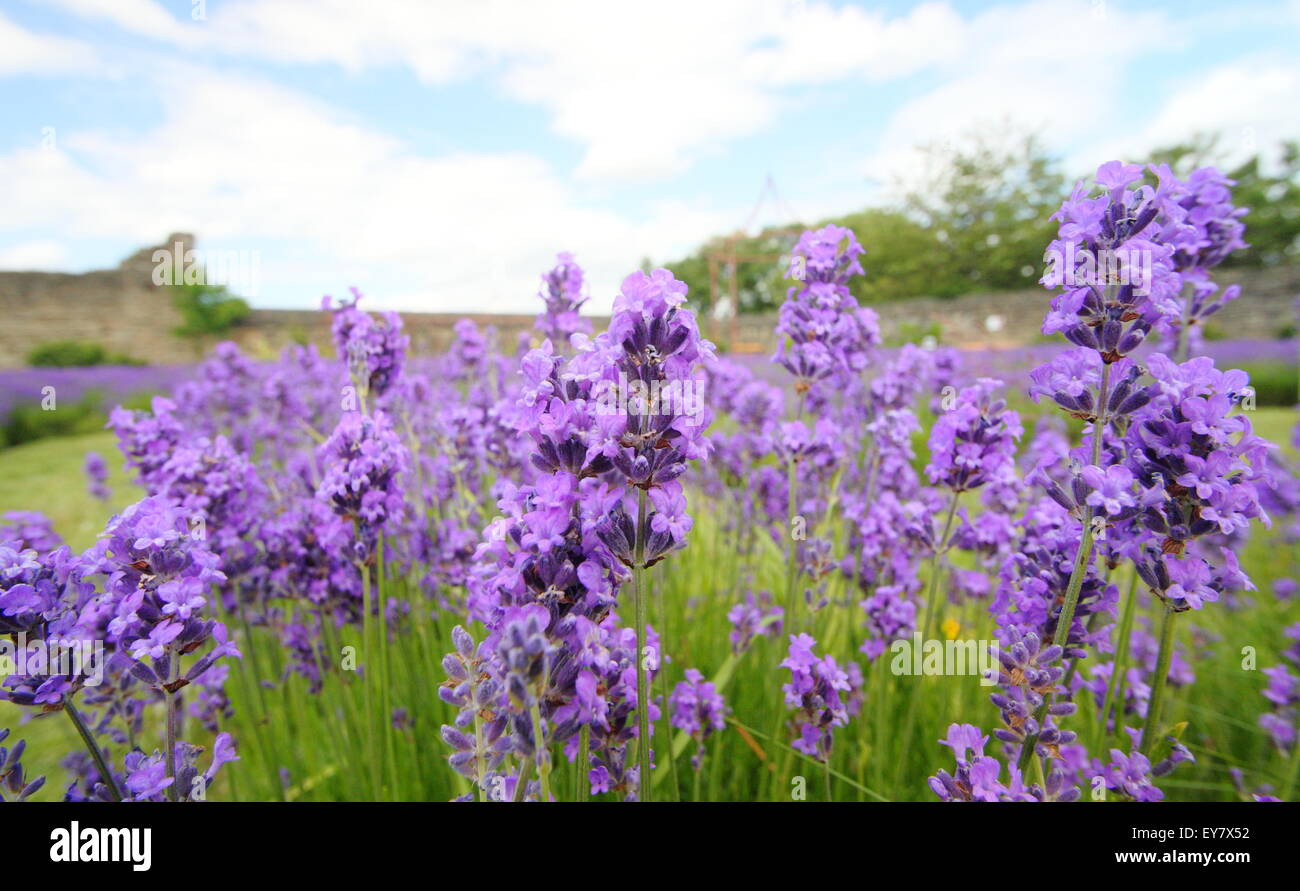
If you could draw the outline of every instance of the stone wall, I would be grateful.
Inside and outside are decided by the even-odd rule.
[[[0,271],[0,367],[21,366],[32,347],[51,341],[70,340],[100,343],[113,352],[162,363],[190,361],[194,355],[194,347],[178,340],[171,333],[182,321],[169,299],[152,284],[152,248],[146,248],[127,258],[117,268],[77,274]],[[194,241],[187,236],[174,235],[168,241],[185,240],[188,249]]]
[[[330,315],[321,311],[301,310],[254,310],[247,323],[232,330],[227,337],[251,355],[260,356],[274,355],[291,342],[313,342],[327,353],[333,351],[330,328]],[[453,336],[452,328],[457,321],[468,318],[483,328],[495,327],[499,346],[508,349],[515,343],[520,332],[532,332],[535,315],[413,313],[402,313],[403,329],[411,341],[410,352],[416,356],[444,352]],[[597,327],[607,324],[608,318],[592,320]]]
[[[193,236],[174,233],[161,246],[142,249],[113,269],[76,274],[0,271],[0,367],[22,367],[32,347],[51,341],[72,340],[99,343],[114,352],[159,365],[195,361],[212,345],[174,336],[173,331],[182,321],[167,292],[153,284],[154,251],[182,242],[187,251],[194,247]],[[272,356],[291,342],[312,342],[330,351],[330,317],[324,312],[303,310],[253,310],[247,322],[231,330],[228,336],[253,356]],[[495,326],[502,345],[513,344],[519,332],[531,329],[534,317],[529,315],[407,313],[402,316],[415,353],[441,352],[449,343],[455,321],[468,317],[483,326]],[[596,326],[604,325],[608,319],[594,319]]]
[[[31,348],[44,342],[67,339],[101,343],[110,350],[157,364],[192,362],[209,347],[171,334],[181,321],[167,294],[152,283],[154,248],[145,248],[123,261],[117,268],[78,274],[0,271],[0,367],[22,366]],[[1036,341],[1048,298],[1043,288],[968,296],[948,300],[924,297],[876,306],[886,340],[938,327],[943,342],[972,348],[1013,346]],[[1272,339],[1284,325],[1296,323],[1295,301],[1300,293],[1300,266],[1266,270],[1242,269],[1221,272],[1220,281],[1241,284],[1244,296],[1217,315],[1214,325],[1232,339]],[[293,341],[315,343],[329,350],[329,315],[316,311],[254,310],[248,322],[231,331],[230,337],[252,355],[269,357]],[[450,340],[454,322],[467,316],[483,326],[495,326],[501,346],[511,348],[520,332],[531,331],[532,315],[406,313],[402,315],[416,355],[442,351]],[[740,352],[767,352],[773,350],[774,313],[734,320],[704,320],[705,333],[721,346]],[[172,235],[164,246],[183,240],[188,250],[195,241],[190,235]],[[608,320],[596,317],[592,322],[599,331]]]
[[[1029,344],[1041,338],[1041,325],[1051,296],[1045,289],[1039,287],[1018,291],[966,295],[951,299],[924,297],[872,306],[879,313],[882,335],[888,342],[901,335],[916,335],[937,326],[942,343],[974,349],[984,347],[1001,348]],[[1274,339],[1285,326],[1300,327],[1297,304],[1300,295],[1300,267],[1291,266],[1272,269],[1232,269],[1220,271],[1216,279],[1225,284],[1240,283],[1243,296],[1225,307],[1211,319],[1211,325],[1229,339]],[[775,314],[740,317],[733,328],[729,323],[716,324],[714,334],[720,344],[729,344],[736,352],[758,352],[773,349],[772,330],[776,320]]]

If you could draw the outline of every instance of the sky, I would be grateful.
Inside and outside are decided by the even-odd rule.
[[[592,311],[607,311],[621,279],[643,262],[679,259],[710,236],[743,227],[770,176],[789,210],[769,202],[753,223],[810,221],[888,201],[899,181],[918,176],[920,144],[964,141],[973,131],[1036,131],[1072,177],[1116,156],[1129,161],[1200,131],[1222,131],[1228,155],[1242,158],[1300,134],[1300,0],[1231,3],[1032,0],[1005,2],[858,3],[773,0],[439,2],[419,0],[0,0],[0,269],[79,271],[108,267],[172,232],[193,232],[202,250],[239,259],[240,289],[254,306],[304,308],[357,286],[371,309],[450,312],[534,312],[540,274],[567,250],[588,270]]]

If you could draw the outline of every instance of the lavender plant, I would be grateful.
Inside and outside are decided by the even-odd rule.
[[[1051,360],[1027,372],[1029,397],[1060,416],[1033,418],[989,358],[915,345],[883,350],[877,320],[849,291],[864,252],[852,230],[832,225],[804,232],[792,252],[776,357],[715,357],[688,305],[687,287],[662,268],[626,277],[603,333],[582,313],[593,296],[581,267],[566,253],[541,278],[542,313],[518,342],[470,319],[458,322],[442,355],[417,356],[398,316],[365,313],[359,297],[325,303],[333,347],[293,346],[272,360],[224,343],[146,411],[115,410],[110,425],[144,498],[109,521],[99,544],[78,555],[37,513],[8,512],[0,522],[0,644],[22,643],[23,667],[0,677],[0,698],[31,715],[65,714],[81,746],[63,758],[68,800],[203,799],[220,769],[233,797],[538,801],[683,798],[676,766],[689,756],[692,797],[784,795],[795,763],[820,769],[827,797],[935,796],[946,801],[1158,800],[1196,787],[1162,782],[1171,771],[1253,750],[1236,724],[1208,746],[1200,722],[1169,724],[1170,701],[1248,685],[1208,669],[1247,632],[1232,630],[1245,615],[1281,629],[1296,591],[1285,574],[1264,585],[1256,530],[1272,521],[1289,543],[1300,506],[1291,465],[1256,432],[1246,376],[1197,355],[1206,319],[1240,293],[1210,280],[1245,237],[1227,179],[1209,168],[1180,181],[1167,169],[1108,163],[1064,201],[1045,282],[1056,291],[1043,328],[1069,344],[1018,352]],[[1267,755],[1235,781],[1243,798],[1296,792],[1296,689],[1288,650],[1253,688],[1267,696],[1254,738]],[[915,641],[962,644],[980,633],[995,639],[993,689],[902,677],[890,652]],[[21,744],[0,751],[0,795],[22,799],[50,795],[22,766],[34,763]],[[952,751],[947,769],[918,771],[917,728]],[[104,645],[103,675],[59,661],[80,643]],[[91,498],[106,498],[107,464],[92,453],[83,466]],[[448,764],[422,757],[435,735],[447,746]],[[998,718],[979,729],[989,693]]]

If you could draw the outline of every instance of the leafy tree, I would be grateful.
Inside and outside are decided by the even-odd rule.
[[[1058,223],[1052,219],[1071,185],[1036,136],[986,130],[972,132],[964,141],[922,147],[924,175],[909,185],[897,184],[898,199],[892,206],[874,207],[814,225],[831,222],[852,228],[867,252],[862,261],[868,274],[852,281],[853,294],[863,303],[872,303],[921,296],[953,297],[967,293],[1032,287],[1042,273],[1044,249],[1056,235]],[[1248,208],[1246,240],[1252,246],[1231,256],[1225,265],[1258,266],[1300,262],[1300,145],[1293,141],[1281,145],[1277,164],[1266,166],[1258,155],[1224,172],[1235,181],[1234,203]],[[744,256],[789,252],[797,236],[786,226],[769,228],[755,236],[718,236],[685,258],[665,265],[690,286],[691,304],[704,312],[712,311],[708,254],[734,252],[742,258],[735,271],[740,313],[772,311],[783,301],[787,285],[780,262],[744,262]],[[1203,135],[1153,152],[1148,160],[1168,163],[1180,176],[1209,163],[1223,164],[1219,137]],[[729,293],[731,266],[717,261],[718,293]]]
[[[1058,209],[1068,183],[1035,135],[998,136],[977,130],[962,144],[940,144],[923,148],[931,174],[904,194],[902,212],[933,234],[922,258],[910,257],[909,262],[923,261],[933,276],[931,288],[906,294],[896,293],[891,297],[927,295],[949,297],[974,291],[1015,289],[1031,285],[1041,274],[1044,249],[1055,234],[1057,224],[1047,218]]]
[[[734,270],[740,313],[753,313],[773,310],[784,299],[786,283],[782,279],[784,270],[779,260],[756,262],[746,259],[756,256],[788,255],[797,239],[797,233],[787,231],[787,227],[770,227],[755,236],[736,235],[715,237],[694,253],[680,261],[665,264],[678,278],[688,285],[691,305],[702,313],[714,312],[713,295],[710,287],[709,254],[718,254],[716,272],[719,295],[725,296],[730,293],[732,266],[725,258],[734,255],[739,258]]]
[[[934,265],[935,233],[897,209],[872,208],[833,221],[853,230],[868,252],[861,259],[867,274],[851,280],[851,289],[855,297],[862,303],[879,302],[920,295],[940,293],[935,286],[941,273]]]
[[[1266,165],[1258,152],[1234,167],[1225,166],[1226,152],[1222,146],[1221,134],[1200,133],[1185,142],[1162,148],[1152,153],[1153,163],[1167,163],[1179,176],[1185,176],[1197,167],[1213,164],[1224,170],[1224,174],[1238,183],[1233,190],[1234,204],[1251,209],[1245,218],[1247,249],[1236,252],[1225,261],[1224,266],[1272,266],[1300,261],[1300,144],[1293,140],[1285,141],[1279,146],[1275,165]]]
[[[1230,256],[1224,265],[1274,266],[1300,261],[1300,144],[1293,140],[1282,143],[1278,167],[1275,172],[1266,172],[1258,154],[1239,166],[1227,171],[1227,175],[1238,183],[1234,190],[1235,204],[1250,208],[1250,213],[1245,217],[1247,249]]]
[[[834,223],[852,228],[867,251],[863,261],[869,274],[852,282],[855,297],[869,303],[926,295],[949,297],[972,291],[1023,287],[1038,279],[1044,250],[1056,228],[1047,218],[1059,206],[1066,182],[1034,136],[997,141],[988,135],[975,134],[968,146],[937,145],[924,148],[929,176],[904,191],[900,206],[868,208],[854,214],[813,224]],[[775,310],[784,298],[787,285],[780,263],[744,262],[744,256],[789,252],[798,236],[789,226],[768,228],[754,237],[731,236],[735,251],[742,259],[735,271],[741,313]],[[690,287],[692,304],[703,310],[711,310],[708,255],[713,252],[728,253],[729,238],[718,236],[684,259],[666,265]],[[718,262],[718,292],[727,294],[731,272],[729,264]]]
[[[246,301],[232,294],[222,285],[193,284],[173,286],[173,304],[182,317],[182,324],[175,329],[176,334],[183,337],[201,338],[206,336],[223,334],[247,319],[251,311]]]

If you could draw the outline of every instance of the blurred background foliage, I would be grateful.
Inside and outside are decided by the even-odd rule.
[[[1049,219],[1073,184],[1036,135],[975,132],[962,142],[922,146],[921,174],[911,183],[895,182],[892,202],[836,218],[794,221],[768,227],[752,236],[741,233],[715,236],[690,255],[664,264],[689,285],[692,304],[702,312],[714,311],[708,256],[733,250],[740,255],[786,253],[793,246],[800,225],[815,226],[833,223],[851,228],[868,251],[863,260],[867,275],[855,279],[851,288],[861,303],[874,303],[925,296],[941,298],[1033,287],[1042,273],[1044,248],[1056,235],[1057,223]],[[1266,164],[1259,151],[1244,162],[1226,166],[1222,135],[1208,134],[1152,152],[1151,163],[1167,162],[1179,174],[1214,163],[1236,182],[1235,204],[1252,209],[1246,219],[1249,248],[1228,259],[1227,266],[1275,266],[1300,261],[1300,143],[1284,142]],[[741,261],[735,267],[740,313],[774,312],[786,295],[780,264]],[[719,293],[726,293],[731,271],[727,263],[719,263]]]

